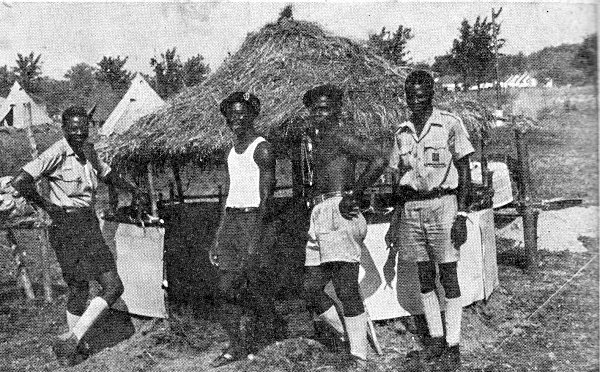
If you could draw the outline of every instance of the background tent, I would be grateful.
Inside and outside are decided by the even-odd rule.
[[[106,136],[113,134],[122,134],[128,130],[138,119],[155,111],[165,105],[164,101],[150,86],[140,74],[137,74],[131,82],[129,89],[106,120],[99,131],[99,134]]]
[[[53,122],[48,115],[44,107],[35,103],[31,98],[19,84],[18,82],[15,82],[12,87],[8,96],[0,105],[0,124],[3,126],[9,126],[17,128],[22,128],[26,126],[25,117],[26,119],[24,104],[31,103],[32,121],[33,126],[51,123]]]

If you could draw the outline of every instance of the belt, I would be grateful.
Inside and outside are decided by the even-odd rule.
[[[94,211],[95,210],[91,207],[61,207],[61,211],[67,214],[81,213],[86,212]]]
[[[434,199],[439,198],[446,195],[452,195],[456,194],[456,189],[436,189],[429,191],[417,191],[411,188],[400,188],[399,193],[399,200],[402,202],[416,201]]]
[[[310,199],[310,203],[309,207],[311,208],[319,204],[328,199],[335,197],[342,197],[350,192],[348,191],[333,191],[335,192],[330,192],[322,194],[321,194]]]
[[[226,212],[233,213],[244,213],[257,212],[259,208],[257,207],[226,207]]]

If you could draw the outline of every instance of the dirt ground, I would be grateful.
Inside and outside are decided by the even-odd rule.
[[[526,271],[515,266],[512,245],[498,244],[499,285],[488,301],[475,304],[465,309],[462,341],[463,371],[597,371],[599,367],[599,294],[598,239],[581,239],[588,252],[577,253],[540,251],[538,265]],[[197,303],[193,306],[171,307],[169,320],[157,320],[129,317],[117,312],[109,313],[102,326],[94,329],[89,338],[90,345],[94,354],[78,366],[61,369],[65,371],[204,371],[225,345],[226,337],[215,321],[215,310],[209,303]],[[554,112],[546,112],[534,134],[530,148],[536,199],[571,197],[583,198],[585,204],[598,205],[597,107],[582,106]],[[66,289],[61,281],[57,264],[53,266],[55,301],[51,304],[43,303],[41,286],[34,287],[40,300],[26,302],[17,286],[9,253],[0,234],[0,371],[61,371],[49,347],[52,337],[65,331]],[[278,301],[278,307],[288,322],[288,334],[286,340],[266,344],[253,361],[243,361],[224,367],[220,371],[296,371],[345,371],[345,360],[314,340],[310,318],[301,299],[289,298]],[[400,318],[376,323],[376,330],[385,355],[378,356],[371,350],[369,368],[373,371],[416,371],[403,363],[406,352],[419,347],[419,318]],[[29,254],[28,263],[35,283],[39,283],[39,258],[34,248]],[[495,151],[508,151],[506,132],[495,133]]]

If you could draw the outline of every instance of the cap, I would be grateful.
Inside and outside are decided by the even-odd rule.
[[[226,116],[226,111],[229,106],[235,103],[242,103],[246,104],[250,111],[257,117],[260,112],[260,100],[254,94],[247,92],[238,91],[231,94],[221,102],[220,107],[220,111],[223,116]]]

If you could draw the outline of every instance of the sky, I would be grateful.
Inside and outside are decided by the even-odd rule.
[[[229,52],[235,53],[248,33],[259,30],[266,23],[275,21],[282,8],[290,2],[157,2],[145,3],[123,2],[91,2],[81,3],[49,2],[35,3],[0,0],[0,65],[15,66],[16,53],[42,53],[42,73],[55,78],[63,78],[69,67],[81,62],[94,65],[105,56],[128,56],[126,69],[150,73],[149,59],[175,46],[183,61],[196,54],[203,55],[214,71]],[[395,31],[400,24],[413,30],[414,38],[407,43],[413,61],[433,62],[434,56],[446,54],[450,50],[463,18],[473,22],[477,16],[490,16],[492,8],[504,8],[500,17],[502,22],[501,35],[506,41],[503,53],[531,53],[547,46],[581,42],[585,36],[597,31],[597,7],[592,0],[586,3],[546,2],[537,3],[501,2],[404,2],[392,1],[364,2],[315,1],[293,3],[295,19],[319,22],[328,32],[356,40],[366,40],[369,34],[379,32],[382,27]]]

